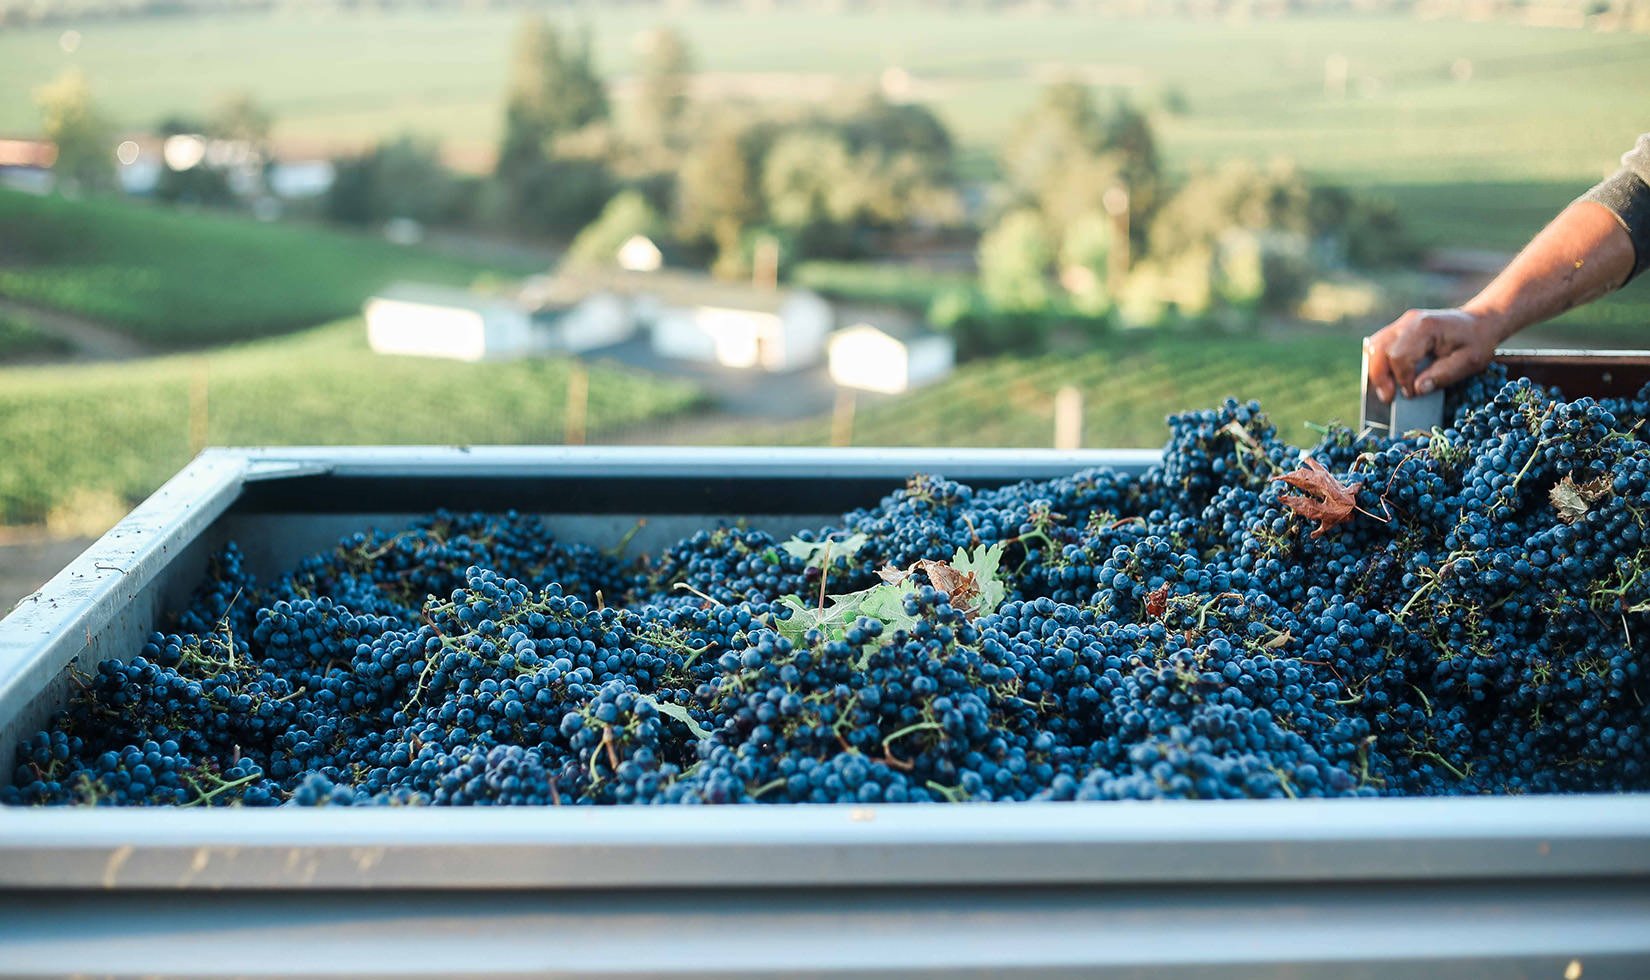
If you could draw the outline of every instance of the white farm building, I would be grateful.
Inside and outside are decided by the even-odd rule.
[[[517,297],[522,306],[530,311],[538,350],[581,353],[621,343],[632,338],[637,328],[634,312],[628,298],[606,289],[581,289],[563,279],[543,276],[528,279]]]
[[[654,351],[663,357],[784,373],[813,366],[824,360],[826,341],[833,324],[832,305],[812,291],[720,281],[701,275],[670,270],[636,271],[612,268],[587,268],[565,272],[559,279],[565,294],[593,296],[604,293],[626,298],[634,321],[649,332]]]
[[[925,328],[890,321],[879,325],[863,322],[855,323],[832,334],[829,341],[829,372],[833,381],[841,386],[891,394],[897,394],[944,377],[953,370],[956,358],[954,338]]]
[[[399,282],[369,299],[364,310],[370,348],[378,353],[448,358],[469,361],[507,359],[533,352],[535,341],[530,315],[513,300],[484,296],[458,288]]]

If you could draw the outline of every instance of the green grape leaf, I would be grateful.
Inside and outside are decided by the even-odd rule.
[[[917,619],[905,611],[904,604],[905,597],[916,590],[907,579],[897,584],[883,584],[874,586],[862,593],[864,597],[859,610],[861,615],[881,621],[891,630],[909,630],[915,627]]]
[[[971,608],[972,616],[987,615],[995,611],[1006,598],[1007,590],[1000,572],[1000,564],[1006,545],[1002,541],[988,546],[976,547],[971,555],[960,547],[950,563],[961,574],[973,576],[977,596]]]
[[[652,704],[659,713],[683,723],[697,739],[710,739],[712,733],[691,716],[686,707],[672,703],[661,703],[651,696],[643,694],[637,694],[637,700]]]
[[[803,561],[806,566],[812,568],[823,568],[829,561],[852,558],[869,542],[868,536],[862,533],[856,533],[848,536],[839,541],[808,542],[794,537],[781,545],[785,552]]]

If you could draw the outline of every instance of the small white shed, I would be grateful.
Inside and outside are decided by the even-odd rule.
[[[616,260],[620,268],[631,271],[644,272],[658,271],[663,266],[663,255],[661,249],[649,237],[642,235],[632,235],[618,250]]]
[[[533,352],[534,334],[528,313],[511,300],[488,297],[457,288],[400,282],[373,296],[366,304],[365,315],[369,345],[375,352],[476,361],[518,357]]]
[[[897,394],[948,376],[955,366],[955,341],[951,336],[920,327],[888,324],[881,325],[859,322],[835,332],[829,339],[829,373],[835,383],[842,386],[892,394]]]

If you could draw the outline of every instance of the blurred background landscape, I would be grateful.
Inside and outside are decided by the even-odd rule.
[[[1259,398],[1287,438],[1311,440],[1309,426],[1357,420],[1359,338],[1409,307],[1461,302],[1551,216],[1607,173],[1650,121],[1650,0],[921,2],[335,3],[312,0],[0,0],[0,598],[7,608],[207,445],[427,443],[727,443],[831,445],[1157,446],[1166,413]],[[1639,285],[1529,333],[1530,345],[1645,347],[1650,291]]]

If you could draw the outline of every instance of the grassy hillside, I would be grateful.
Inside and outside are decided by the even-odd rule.
[[[1167,440],[1166,415],[1176,412],[1216,406],[1228,396],[1259,400],[1285,437],[1298,444],[1316,439],[1305,423],[1357,422],[1359,343],[1351,338],[1300,338],[1284,341],[1247,337],[1125,335],[1086,353],[1022,358],[1006,357],[964,365],[949,379],[898,398],[862,396],[854,418],[853,445],[865,446],[1047,447],[1052,445],[1055,392],[1063,385],[1074,385],[1085,395],[1083,445],[1090,447],[1158,447]],[[751,441],[822,445],[830,439],[829,419],[756,433]]]
[[[87,367],[0,368],[0,524],[40,521],[75,496],[94,492],[135,501],[148,493],[188,461],[198,438],[211,445],[562,443],[570,362],[556,358],[484,364],[380,356],[367,349],[360,320],[348,320],[289,336],[209,352]],[[592,433],[681,411],[698,401],[698,392],[689,384],[598,365],[589,370],[589,427]]]
[[[1180,173],[1229,158],[1292,158],[1316,173],[1391,198],[1423,243],[1512,250],[1607,169],[1646,125],[1642,96],[1650,72],[1650,37],[1486,23],[1432,22],[1401,16],[1325,15],[1243,23],[1187,19],[1107,19],[1077,11],[1002,14],[984,10],[796,10],[696,9],[689,13],[586,4],[564,17],[567,26],[590,25],[599,68],[617,83],[637,67],[637,32],[672,22],[693,44],[706,97],[799,100],[840,95],[896,65],[912,73],[912,97],[934,107],[955,130],[969,174],[990,174],[995,152],[1043,83],[1065,70],[1152,107],[1166,165]],[[83,39],[73,55],[61,50],[59,26],[0,32],[0,132],[31,132],[39,125],[31,91],[71,64],[84,69],[105,105],[122,124],[143,129],[171,112],[203,112],[225,91],[249,89],[276,113],[278,142],[312,153],[352,147],[408,129],[432,136],[469,164],[484,167],[498,138],[510,45],[519,11],[446,8],[424,11],[325,10],[103,21],[81,26]],[[138,298],[71,299],[95,286],[172,293],[117,254],[40,282],[13,272],[0,291],[27,289],[166,333],[211,333],[215,305],[245,295],[234,315],[255,324],[292,313],[285,327],[347,314],[362,281],[375,285],[376,261],[359,252],[337,262],[322,249],[304,274],[316,282],[299,293],[315,310],[264,307],[261,280],[232,258],[210,267],[212,275],[237,286],[153,315]],[[1629,296],[1576,315],[1572,321],[1628,334],[1650,321],[1650,302]],[[1326,64],[1338,55],[1348,68],[1344,93],[1325,89]],[[301,263],[303,250],[269,245],[286,262]],[[1162,109],[1170,92],[1182,97],[1184,112]],[[625,85],[615,84],[621,118],[627,106]],[[449,281],[469,275],[444,263]],[[382,257],[387,245],[356,243]]]
[[[1644,125],[1640,95],[1650,70],[1650,37],[1384,16],[1330,15],[1244,22],[1187,19],[1106,19],[1079,11],[1001,14],[985,10],[778,10],[757,14],[740,7],[682,13],[581,3],[564,21],[592,27],[598,66],[613,78],[637,67],[636,33],[669,22],[690,38],[707,86],[717,93],[800,99],[837,85],[866,84],[891,65],[913,74],[913,96],[939,109],[978,161],[1000,143],[1041,82],[1064,68],[1153,102],[1170,89],[1183,93],[1188,112],[1162,120],[1166,156],[1177,168],[1224,157],[1288,155],[1315,169],[1382,184],[1590,178],[1596,176]],[[147,127],[166,112],[203,112],[220,92],[247,87],[274,107],[279,137],[311,145],[356,144],[409,128],[438,136],[457,150],[486,155],[499,135],[510,41],[519,11],[446,8],[427,11],[326,10],[99,22],[81,26],[83,40],[72,56],[59,47],[60,26],[0,33],[0,132],[28,132],[38,124],[28,93],[71,63],[80,66],[121,124]],[[1344,95],[1324,91],[1326,58],[1344,56],[1348,81]]]
[[[88,317],[162,347],[202,346],[269,335],[353,314],[372,291],[399,277],[464,285],[486,271],[485,267],[390,244],[376,238],[323,228],[268,224],[233,215],[164,209],[121,200],[75,200],[0,191],[0,295]]]

